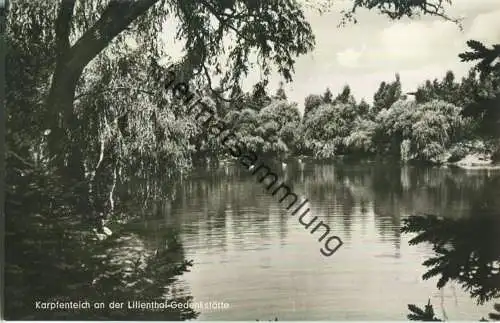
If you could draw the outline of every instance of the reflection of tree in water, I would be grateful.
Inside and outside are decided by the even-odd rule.
[[[400,233],[399,231],[401,214],[406,203],[401,179],[402,173],[402,169],[397,165],[376,165],[373,169],[372,187],[373,191],[373,207],[376,220],[377,229],[382,241],[392,241],[395,245],[396,251],[396,255],[399,256],[400,248]]]
[[[482,190],[476,195],[479,202],[473,201],[469,216],[456,219],[446,218],[439,218],[433,215],[417,216],[411,216],[404,221],[401,231],[405,233],[418,233],[409,243],[413,245],[426,242],[432,244],[435,255],[422,264],[429,269],[423,276],[424,280],[435,276],[439,277],[437,287],[442,288],[450,281],[454,281],[461,285],[478,303],[482,304],[490,300],[500,297],[500,209],[498,203],[498,199],[500,187],[500,180],[498,177],[488,181]],[[415,314],[415,308],[409,308]]]
[[[287,223],[290,219],[284,207],[279,202],[277,196],[272,196],[258,180],[261,176],[255,176],[247,172],[238,173],[230,170],[227,175],[223,167],[234,170],[243,169],[241,164],[225,165],[211,172],[195,169],[191,178],[186,179],[183,186],[189,189],[182,190],[172,202],[172,213],[182,215],[173,218],[183,224],[182,229],[184,233],[188,233],[194,239],[200,239],[199,243],[207,244],[211,247],[225,249],[231,236],[240,237],[249,233],[259,235],[260,239],[266,239],[272,235],[276,226],[280,239],[285,240],[287,232]],[[291,183],[290,188],[295,189]]]
[[[332,227],[338,227],[342,226],[342,231],[347,238],[350,233],[350,225],[352,210],[349,198],[351,198],[349,189],[344,184],[344,180],[345,176],[341,168],[333,167],[329,165],[321,165],[315,165],[310,174],[304,177],[304,195],[306,195],[317,214],[321,214],[324,222]],[[343,215],[341,218],[334,217],[339,213]],[[338,220],[342,220],[342,223],[337,223]]]
[[[173,234],[163,238],[168,242],[168,246],[164,242],[157,252],[148,249],[137,235],[120,233],[117,229],[112,236],[103,241],[98,241],[89,228],[89,222],[78,217],[71,201],[72,191],[62,187],[57,179],[34,169],[25,169],[8,171],[6,199],[6,238],[5,293],[7,297],[5,303],[5,315],[7,319],[78,320],[87,319],[111,319],[115,320],[134,319],[179,320],[195,318],[198,314],[191,310],[168,309],[159,311],[126,309],[127,301],[137,299],[162,302],[167,301],[186,302],[191,297],[178,297],[169,291],[168,287],[192,265],[184,260],[182,248]],[[101,302],[107,304],[112,301],[125,301],[124,309],[118,310],[109,309],[49,310],[36,309],[35,301],[47,302],[58,301],[76,301]]]

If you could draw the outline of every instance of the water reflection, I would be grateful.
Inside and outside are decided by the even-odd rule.
[[[239,165],[222,167],[209,172],[204,169],[196,173],[177,188],[180,193],[171,205],[171,216],[148,220],[149,226],[176,226],[180,231],[187,258],[196,261],[193,270],[184,277],[195,300],[227,302],[232,306],[226,311],[201,312],[200,319],[252,320],[276,316],[281,320],[317,319],[354,320],[400,320],[406,317],[407,304],[424,301],[429,298],[436,304],[442,303],[449,318],[475,320],[491,311],[491,304],[476,306],[466,293],[452,284],[439,291],[435,288],[436,280],[422,281],[421,275],[425,272],[422,262],[433,255],[432,245],[408,246],[410,236],[401,234],[402,219],[409,215],[427,213],[440,215],[446,218],[457,219],[468,217],[478,201],[484,202],[486,193],[479,190],[491,179],[499,178],[499,173],[477,171],[470,173],[456,169],[401,167],[397,165],[368,164],[356,165],[307,165],[301,170],[291,164],[287,169],[288,182],[295,192],[309,199],[312,216],[317,216],[331,227],[333,233],[342,238],[344,244],[330,259],[321,255],[317,237],[312,235],[271,196],[255,178],[245,173]],[[500,204],[492,207],[500,211]]]

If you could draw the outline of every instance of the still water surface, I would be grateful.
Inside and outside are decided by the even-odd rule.
[[[319,252],[322,245],[318,240],[319,234],[312,235],[293,217],[256,180],[238,165],[198,170],[191,179],[178,184],[175,200],[161,207],[161,219],[149,220],[144,225],[157,233],[161,228],[174,227],[180,231],[186,258],[195,260],[191,272],[182,276],[182,284],[198,302],[227,302],[231,308],[224,310],[202,311],[199,320],[268,320],[277,317],[281,320],[406,320],[408,303],[423,307],[429,298],[440,318],[446,315],[451,320],[477,320],[491,311],[492,305],[477,306],[473,300],[457,286],[449,284],[440,292],[436,287],[436,280],[423,281],[421,277],[425,270],[421,263],[433,254],[429,245],[408,246],[409,236],[400,234],[401,219],[410,214],[432,213],[447,217],[470,216],[471,203],[485,197],[478,192],[486,179],[500,174],[492,171],[466,171],[457,169],[404,167],[389,165],[364,164],[360,165],[308,165],[301,167],[291,165],[279,173],[297,194],[308,198],[311,214],[317,216],[331,227],[332,231],[343,240],[344,244],[332,257],[325,257]]]

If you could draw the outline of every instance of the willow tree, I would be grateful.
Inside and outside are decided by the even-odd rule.
[[[185,42],[185,61],[190,70],[187,74],[204,76],[209,84],[211,75],[218,74],[227,88],[233,86],[247,70],[251,53],[256,51],[265,75],[269,74],[271,65],[275,65],[286,80],[291,80],[295,56],[306,53],[313,48],[314,40],[311,30],[296,2],[262,1],[258,3],[251,1],[178,1],[156,0],[121,1],[117,0],[101,1],[79,1],[75,0],[53,1],[18,1],[13,3],[8,13],[11,37],[21,38],[28,44],[31,38],[43,36],[43,42],[49,50],[47,66],[51,70],[50,85],[44,93],[45,112],[44,117],[44,128],[50,131],[48,145],[51,157],[56,157],[58,167],[69,163],[72,174],[79,174],[79,178],[83,177],[81,163],[82,156],[78,139],[81,135],[82,122],[75,113],[74,102],[78,87],[87,66],[113,43],[124,43],[132,37],[153,60],[168,55],[168,49],[157,39],[167,18],[178,20],[177,37]],[[236,40],[230,46],[227,40]]]
[[[263,144],[257,152],[267,157],[279,157],[282,159],[293,153],[298,142],[298,128],[300,124],[300,113],[295,103],[290,103],[285,99],[280,99],[277,97],[267,106],[261,109],[257,117],[258,128],[256,130],[257,135],[262,138]]]
[[[110,1],[12,1],[8,14],[8,40],[11,48],[10,57],[15,62],[8,86],[10,119],[9,126],[15,124],[9,145],[13,149],[20,146],[17,137],[32,133],[31,139],[21,155],[25,161],[43,156],[45,161],[50,161],[70,183],[90,181],[91,185],[76,192],[78,202],[85,210],[92,198],[88,193],[97,189],[91,184],[98,167],[106,172],[117,165],[106,166],[102,160],[119,158],[141,164],[147,162],[147,155],[134,153],[155,148],[159,137],[167,137],[155,158],[170,159],[162,164],[174,169],[185,164],[184,152],[177,154],[174,147],[183,147],[190,132],[187,120],[183,125],[180,117],[182,104],[174,99],[164,100],[165,71],[156,64],[160,59],[169,57],[170,49],[158,39],[165,21],[177,21],[176,38],[184,42],[184,57],[177,61],[182,68],[182,80],[199,79],[214,93],[221,97],[223,91],[234,88],[248,69],[252,55],[256,53],[266,78],[274,64],[286,80],[291,80],[295,56],[308,52],[315,45],[312,32],[297,2],[265,1],[257,3],[253,1],[170,1],[164,0]],[[141,101],[150,104],[135,105],[141,110],[126,114],[120,105],[133,106],[138,95]],[[133,40],[140,48],[140,55],[131,55],[122,49]],[[222,91],[212,90],[212,76],[220,77],[223,87]],[[127,144],[123,146],[124,128],[133,132],[126,140]],[[26,131],[21,124],[29,120],[34,129]],[[100,175],[96,177],[109,182],[111,174]],[[160,103],[169,106],[167,110],[160,111]],[[147,89],[146,93],[138,93],[137,88]],[[177,131],[169,131],[175,122]],[[104,183],[104,193],[109,187],[109,183]],[[102,149],[104,143],[113,149]],[[118,94],[113,87],[121,87]],[[148,121],[161,126],[148,125]],[[25,68],[34,65],[32,71]]]

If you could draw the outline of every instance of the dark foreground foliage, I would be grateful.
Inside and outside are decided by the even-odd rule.
[[[471,297],[476,298],[480,304],[500,296],[500,275],[498,270],[500,255],[500,216],[495,214],[489,214],[486,212],[467,219],[454,220],[450,219],[440,219],[432,215],[422,216],[414,216],[404,219],[403,233],[420,233],[410,241],[411,245],[427,242],[432,244],[436,255],[422,264],[430,269],[423,275],[423,279],[428,279],[435,276],[440,276],[436,286],[441,289],[449,280],[457,281],[465,290],[470,292]]]
[[[473,205],[468,217],[456,219],[450,218],[441,218],[433,215],[411,216],[403,220],[402,232],[418,234],[409,241],[410,245],[428,243],[432,245],[435,255],[422,263],[428,270],[422,275],[423,279],[428,279],[432,277],[439,277],[437,287],[441,288],[451,281],[458,283],[474,299],[480,304],[500,297],[500,217],[497,199],[499,184],[498,179],[493,179],[488,182],[484,189],[477,193],[481,197],[481,202]],[[422,321],[435,320],[431,302],[423,310],[412,304],[408,306],[412,314],[407,315],[409,319]],[[498,313],[492,313],[488,316],[493,320],[498,320]],[[494,308],[498,311],[500,307],[497,303]]]
[[[425,309],[422,309],[413,304],[409,304],[408,307],[411,313],[407,315],[408,320],[415,321],[441,321],[441,320],[435,317],[433,306],[430,304],[430,300],[429,300],[427,305],[425,305]]]
[[[408,308],[411,313],[407,315],[408,320],[415,321],[443,321],[435,316],[433,306],[431,305],[429,300],[427,306],[426,304],[424,310],[413,304],[408,304]],[[500,304],[495,304],[494,307],[495,312],[489,313],[489,318],[493,321],[500,321]],[[483,322],[487,322],[488,320],[483,317],[478,321]]]
[[[183,259],[181,246],[171,237],[165,237],[170,243],[156,252],[150,250],[137,248],[122,255],[109,250],[118,250],[127,244],[126,240],[115,235],[103,241],[99,241],[91,230],[91,224],[82,217],[75,216],[74,204],[68,203],[73,191],[62,187],[57,177],[38,169],[23,166],[11,158],[12,171],[8,171],[6,202],[6,239],[5,292],[8,296],[5,301],[5,319],[82,320],[123,320],[127,319],[144,320],[181,320],[195,318],[198,314],[191,310],[138,311],[130,310],[95,309],[56,311],[35,309],[35,301],[73,301],[104,302],[121,301],[125,302],[136,299],[162,302],[166,299],[177,302],[185,302],[192,298],[184,296],[177,296],[170,292],[169,287],[175,282],[177,277],[188,270],[191,264]]]

